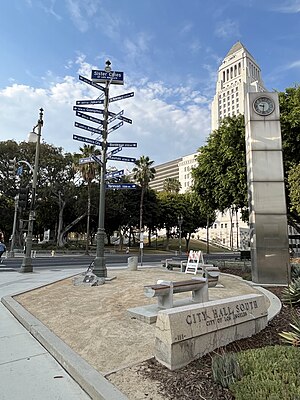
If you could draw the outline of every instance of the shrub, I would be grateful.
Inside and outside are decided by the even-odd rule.
[[[283,289],[282,294],[282,302],[290,304],[296,306],[300,306],[300,278],[298,278],[290,283],[288,287]]]
[[[300,347],[300,319],[298,315],[294,312],[292,318],[292,324],[291,322],[290,326],[292,329],[292,331],[279,333],[280,338],[281,337],[283,342],[292,345],[296,347]]]
[[[238,360],[240,364],[243,376],[240,380],[231,384],[229,388],[237,400],[300,400],[300,378],[299,374],[300,362],[300,350],[294,347],[282,346],[268,346],[263,348],[247,350],[238,354]]]
[[[233,383],[237,379],[241,379],[241,371],[240,366],[238,362],[236,353],[225,353],[221,355],[219,354],[215,355],[212,359],[212,367],[213,379],[224,387],[229,387],[229,385]]]
[[[292,281],[297,279],[300,278],[300,264],[291,264],[291,279]]]

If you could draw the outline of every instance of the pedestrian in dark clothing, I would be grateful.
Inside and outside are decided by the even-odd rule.
[[[6,247],[4,243],[2,242],[0,242],[0,263],[2,263],[2,261],[3,261],[1,257],[2,257],[2,254],[6,251]]]

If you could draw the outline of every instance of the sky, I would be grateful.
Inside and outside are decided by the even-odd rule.
[[[73,110],[76,100],[95,99],[101,95],[101,91],[79,80],[79,74],[91,80],[91,69],[103,70],[107,59],[111,61],[112,70],[124,72],[124,85],[110,85],[110,97],[133,92],[134,96],[109,104],[109,111],[116,113],[124,110],[123,115],[132,120],[132,124],[127,123],[109,134],[109,141],[122,142],[137,142],[137,148],[124,148],[118,155],[136,158],[144,155],[159,164],[196,152],[200,146],[204,145],[210,132],[210,109],[216,86],[217,72],[221,62],[235,42],[241,41],[260,66],[264,83],[270,91],[277,90],[282,91],[299,83],[300,61],[299,45],[300,41],[300,0],[188,0],[8,0],[0,3],[0,44],[1,52],[0,75],[0,140],[27,141],[27,136],[37,122],[40,108],[44,108],[43,140],[68,152],[78,152],[83,143],[73,140],[73,134],[95,139],[95,135],[74,126],[75,121],[96,127],[94,123],[76,117]]]

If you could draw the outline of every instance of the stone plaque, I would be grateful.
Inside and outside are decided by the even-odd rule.
[[[251,295],[240,296],[193,305],[179,307],[174,309],[159,311],[156,324],[155,355],[159,361],[170,369],[176,369],[181,367],[211,351],[217,348],[239,339],[251,336],[264,328],[267,323],[267,309],[264,296],[262,295],[251,294]]]

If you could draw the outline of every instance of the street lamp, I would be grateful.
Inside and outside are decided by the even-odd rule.
[[[178,219],[179,233],[179,255],[182,255],[182,246],[181,242],[182,236],[181,238],[182,234],[182,229],[183,217],[181,213],[179,217],[178,215]]]
[[[96,237],[96,257],[94,261],[93,273],[98,277],[103,278],[107,278],[107,269],[105,263],[104,253],[105,239],[105,231],[104,227],[105,211],[105,185],[106,163],[107,144],[108,130],[108,116],[109,94],[109,89],[110,81],[107,80],[105,84],[104,90],[104,94],[103,129],[102,137],[101,164],[100,184],[99,201],[99,210],[98,227]],[[106,62],[105,71],[110,73],[111,69],[111,63],[108,59]]]
[[[37,178],[39,161],[40,147],[41,135],[41,131],[43,124],[43,111],[42,107],[40,110],[38,123],[33,129],[33,130],[28,136],[28,141],[37,143],[36,144],[35,161],[33,170],[32,185],[32,195],[29,216],[27,237],[26,235],[25,253],[20,270],[20,272],[33,272],[31,255],[33,234],[33,223],[35,219],[35,206],[36,194]],[[37,132],[34,131],[37,127]]]

